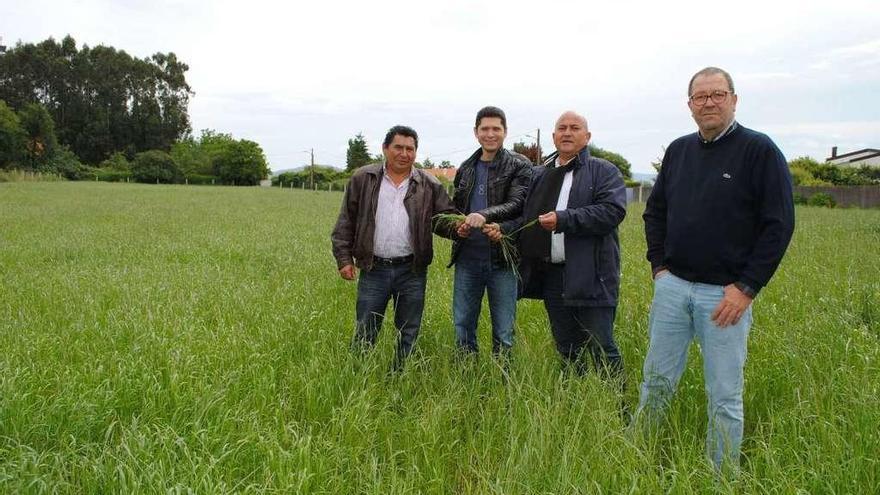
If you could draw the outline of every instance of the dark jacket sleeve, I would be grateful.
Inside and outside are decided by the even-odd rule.
[[[352,253],[354,238],[356,212],[358,211],[358,188],[359,180],[353,176],[344,194],[342,204],[338,218],[334,228],[331,234],[332,250],[333,255],[337,263],[337,269],[347,265],[354,265],[354,261]]]
[[[534,218],[525,219],[526,209],[526,205],[529,201],[537,183],[538,183],[546,170],[546,167],[540,166],[533,166],[529,163],[528,168],[528,177],[527,186],[524,194],[523,205],[519,213],[515,216],[505,221],[499,222],[499,226],[503,234],[508,234],[517,230],[530,221],[534,220]]]
[[[626,213],[626,193],[625,184],[618,169],[612,164],[595,161],[590,165],[596,179],[594,195],[595,199],[593,203],[586,206],[556,211],[557,217],[557,224],[556,231],[571,235],[605,235],[611,233],[624,220]]]
[[[759,156],[753,174],[753,182],[759,193],[760,201],[757,238],[748,262],[739,280],[757,292],[769,282],[781,261],[793,234],[794,226],[794,213],[792,183],[787,163],[782,153],[768,138],[763,137],[768,141]]]
[[[667,168],[661,166],[651,192],[647,200],[645,210],[643,214],[644,225],[647,248],[646,258],[650,262],[652,271],[656,273],[659,268],[663,267],[665,256],[667,205],[664,186]],[[668,163],[669,148],[667,149],[661,163]]]
[[[511,154],[509,158],[511,162],[512,173],[511,182],[508,188],[506,197],[504,202],[489,207],[478,212],[486,218],[487,223],[499,222],[520,216],[524,205],[531,175],[531,165],[518,155]]]

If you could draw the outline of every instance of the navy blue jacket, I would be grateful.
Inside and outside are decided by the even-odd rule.
[[[626,216],[626,189],[621,173],[615,165],[603,159],[591,157],[586,146],[579,153],[574,161],[566,166],[573,169],[572,185],[566,209],[557,211],[557,231],[565,234],[565,258],[563,298],[567,305],[576,306],[606,307],[617,305],[620,281],[620,249],[617,228]],[[543,299],[542,271],[545,260],[530,258],[522,258],[519,269],[521,279],[520,298]],[[532,194],[543,180],[547,167],[534,167],[532,182],[524,211],[529,210],[528,203],[534,199]],[[517,220],[501,224],[502,232],[510,232],[535,219],[521,217]],[[542,228],[537,224],[529,228]],[[556,157],[551,156],[549,163]]]

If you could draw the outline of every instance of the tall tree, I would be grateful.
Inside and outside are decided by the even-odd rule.
[[[21,127],[25,134],[25,145],[28,167],[35,170],[45,170],[55,154],[58,147],[53,121],[47,110],[42,105],[35,103],[27,103],[19,113]]]
[[[0,99],[0,169],[13,168],[20,166],[21,161],[25,155],[25,144],[26,136],[24,131],[21,126],[19,117],[12,109],[8,107],[4,101]]]
[[[174,142],[188,134],[191,128],[187,108],[192,92],[184,77],[189,66],[177,59],[175,53],[159,53],[144,59],[134,58],[124,51],[102,45],[92,48],[84,45],[79,50],[74,39],[68,35],[59,43],[50,38],[37,44],[18,44],[0,58],[0,95],[14,110],[21,110],[27,103],[41,103],[54,120],[59,143],[67,145],[86,163],[97,164],[118,150],[132,157],[137,152],[152,149],[168,150]]]
[[[269,174],[269,168],[261,147],[255,142],[244,139],[230,143],[214,160],[214,169],[215,175],[219,176],[224,183],[239,185],[256,185]]]
[[[655,160],[650,163],[657,173],[659,174],[662,166],[662,162],[665,155],[666,146],[661,146],[661,153]]]
[[[348,147],[346,155],[346,171],[352,172],[358,168],[371,162],[372,158],[370,155],[364,136],[359,132],[354,139],[348,139]]]
[[[527,157],[530,162],[534,164],[538,164],[542,162],[543,158],[539,156],[540,152],[536,143],[530,144],[532,145],[527,145],[523,142],[516,142],[513,146],[513,151],[521,154]]]
[[[631,168],[631,164],[621,155],[617,153],[603,149],[590,143],[589,148],[590,155],[607,160],[616,166],[621,172],[625,180],[632,180]]]

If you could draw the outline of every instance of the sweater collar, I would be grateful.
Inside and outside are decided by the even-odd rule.
[[[698,130],[697,135],[700,140],[701,144],[708,144],[715,143],[721,140],[734,132],[739,125],[735,119],[733,119],[724,131],[711,140],[705,140]]]

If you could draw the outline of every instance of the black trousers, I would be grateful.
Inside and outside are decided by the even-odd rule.
[[[567,306],[563,300],[564,265],[545,263],[542,268],[544,305],[548,315],[554,340],[558,351],[565,362],[574,366],[578,373],[585,373],[590,359],[595,368],[605,377],[623,380],[623,364],[620,352],[613,335],[613,325],[616,313],[616,307]]]

